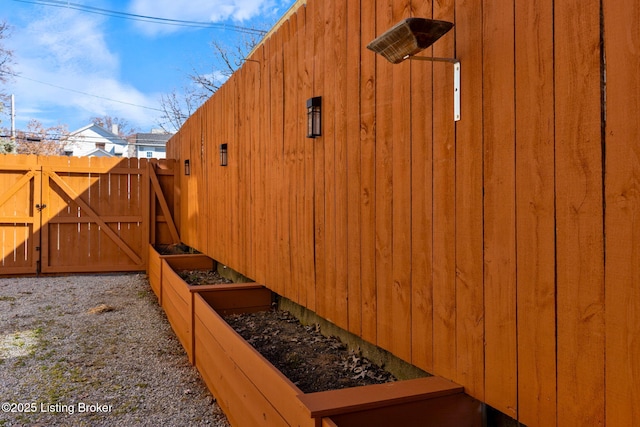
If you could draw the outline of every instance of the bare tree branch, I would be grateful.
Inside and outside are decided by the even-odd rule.
[[[180,128],[187,118],[221,87],[224,83],[244,62],[246,57],[261,39],[256,35],[245,35],[245,37],[231,49],[214,40],[211,44],[214,54],[214,59],[210,73],[205,74],[193,68],[191,73],[186,75],[191,84],[179,92],[174,89],[171,93],[160,96],[160,106],[163,111],[159,124],[166,132],[173,132]]]
[[[8,108],[9,97],[5,92],[3,88],[3,84],[10,80],[14,73],[12,66],[14,63],[13,56],[13,52],[4,46],[3,40],[8,38],[10,34],[10,26],[5,22],[0,20],[0,113],[4,112],[4,108]],[[2,121],[0,118],[0,124]]]
[[[5,47],[2,41],[3,40],[8,38],[10,34],[10,27],[6,22],[2,21],[0,24],[0,83],[5,83],[8,81],[9,77],[13,75],[13,71],[12,64],[14,64],[13,56],[13,52]],[[2,94],[1,90],[0,94]]]
[[[69,133],[66,125],[61,125],[45,128],[42,123],[32,118],[27,125],[26,131],[18,131],[16,136],[17,146],[17,152],[21,154],[52,155],[61,155],[63,148],[65,139]]]

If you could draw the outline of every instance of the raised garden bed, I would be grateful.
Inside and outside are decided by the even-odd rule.
[[[200,266],[205,265],[205,268],[212,269],[216,266],[210,258],[184,245],[179,244],[173,245],[156,245],[156,246],[149,244],[148,250],[147,274],[151,288],[157,297],[161,306],[162,304],[162,270],[161,268],[163,259],[172,259],[172,262],[178,270],[203,268]]]
[[[480,403],[465,395],[462,387],[438,377],[432,377],[370,385],[356,386],[345,384],[347,388],[308,392],[303,391],[296,383],[307,389],[298,378],[295,383],[276,367],[225,321],[225,317],[231,319],[243,319],[246,313],[269,311],[272,304],[272,293],[262,285],[253,283],[237,284],[188,285],[172,267],[170,260],[164,259],[162,263],[162,303],[170,322],[187,353],[232,424],[239,426],[383,426],[394,425],[413,426],[441,426],[452,425],[481,426]],[[240,321],[239,330],[247,329],[250,317]],[[262,331],[263,335],[279,335],[275,330],[271,332]],[[353,370],[351,377],[358,377],[361,372]],[[295,321],[286,317],[285,323]],[[249,341],[256,339],[247,335]]]
[[[214,276],[213,272],[216,264],[213,260],[203,255],[198,258],[191,257],[183,258],[178,255],[168,258],[161,259],[161,304],[173,329],[184,348],[192,364],[195,364],[193,351],[194,341],[193,329],[194,315],[193,305],[195,293],[209,292],[211,298],[215,299],[218,291],[226,296],[220,298],[225,299],[236,290],[244,288],[239,285],[228,284],[226,279],[218,278],[216,283],[189,285],[180,275],[184,275],[188,278],[208,276]],[[257,309],[264,309],[270,306],[270,293],[260,285],[248,284],[245,288],[252,288],[263,289],[256,291],[266,295],[266,303],[259,302]],[[242,309],[249,309],[244,305]]]
[[[462,387],[439,377],[429,377],[412,380],[387,382],[381,384],[354,386],[314,392],[305,392],[238,333],[221,315],[215,303],[209,303],[206,292],[196,294],[194,300],[195,365],[233,425],[244,426],[262,425],[267,426],[387,426],[392,425],[415,426],[481,426],[480,403],[465,395]],[[251,316],[224,316],[235,324],[237,319],[251,321]],[[249,340],[256,342],[255,333],[247,334]],[[360,372],[355,369],[350,377],[358,377]],[[299,379],[295,379],[303,388],[308,389]],[[308,372],[309,376],[324,374]],[[249,329],[239,324],[238,329]],[[285,316],[285,324],[291,320]],[[287,358],[287,353],[279,355]]]

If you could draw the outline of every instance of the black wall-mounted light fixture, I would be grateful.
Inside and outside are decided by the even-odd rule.
[[[307,100],[307,138],[315,138],[321,136],[321,97],[314,97]]]
[[[228,160],[227,154],[228,152],[228,147],[227,143],[225,143],[220,145],[220,166],[227,166]]]
[[[190,174],[190,160],[186,159],[188,160],[184,160],[184,174],[185,176],[189,176]]]
[[[379,54],[393,64],[397,64],[407,59],[422,60],[440,62],[448,62],[454,64],[454,121],[460,120],[460,61],[454,58],[418,57],[414,55],[429,47],[450,30],[454,26],[451,22],[420,18],[407,18],[398,23],[368,44],[367,48]]]

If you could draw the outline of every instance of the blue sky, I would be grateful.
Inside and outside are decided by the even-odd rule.
[[[202,74],[215,73],[212,44],[213,40],[230,47],[236,46],[249,36],[243,33],[219,28],[198,28],[150,23],[113,17],[62,6],[68,2],[45,0],[0,0],[0,18],[13,27],[5,45],[14,51],[16,77],[3,90],[15,95],[16,129],[24,129],[29,119],[37,119],[47,127],[65,123],[71,132],[88,124],[91,117],[108,115],[125,119],[143,133],[158,127],[160,96],[189,85],[187,74],[195,70]],[[268,30],[289,8],[296,0],[95,0],[91,1],[73,0],[68,4],[138,15],[186,21],[207,22]],[[0,117],[0,127],[10,127],[10,117],[5,110]]]

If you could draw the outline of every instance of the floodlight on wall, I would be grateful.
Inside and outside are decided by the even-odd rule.
[[[321,136],[321,97],[314,97],[307,100],[307,138],[315,138]]]
[[[393,64],[397,64],[407,59],[424,60],[438,62],[448,62],[454,64],[454,121],[460,120],[460,61],[454,58],[420,57],[414,55],[429,47],[453,27],[453,23],[449,22],[422,18],[407,18],[398,23],[368,44],[367,48],[379,54]]]
[[[186,159],[188,160],[184,160],[184,174],[185,176],[189,176],[190,174],[190,160]]]
[[[227,158],[228,148],[227,150],[228,145],[225,143],[220,145],[220,166],[227,166]]]

